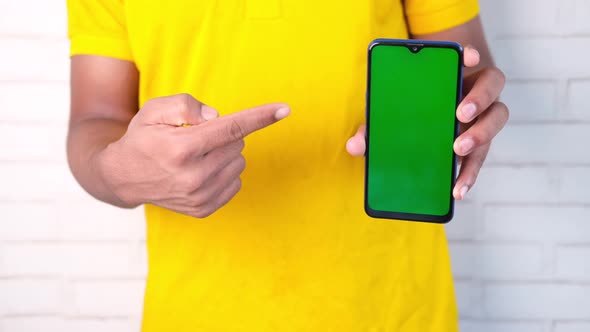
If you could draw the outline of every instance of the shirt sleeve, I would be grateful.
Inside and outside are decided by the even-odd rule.
[[[439,32],[462,24],[467,22],[475,17],[479,14],[479,5],[478,0],[405,0],[405,11],[410,31],[413,34],[425,34]]]
[[[70,56],[83,54],[98,55],[133,61],[132,54],[129,43],[127,30],[125,13],[123,0],[67,0],[68,18],[68,35],[70,39]]]

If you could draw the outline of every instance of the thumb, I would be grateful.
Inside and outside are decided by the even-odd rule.
[[[466,45],[464,48],[464,66],[469,67],[475,67],[479,65],[480,61],[480,53],[474,47],[470,45]]]
[[[361,125],[354,136],[349,139],[346,144],[346,148],[349,153],[354,156],[361,156],[365,155],[366,147],[366,141],[365,137],[366,131],[366,125]]]
[[[144,124],[161,124],[173,126],[186,126],[197,125],[207,121],[218,117],[218,112],[213,108],[200,102],[188,94],[180,94],[176,95],[156,98],[146,102],[138,114]]]

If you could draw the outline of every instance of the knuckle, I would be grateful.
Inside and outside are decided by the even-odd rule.
[[[189,158],[191,154],[190,151],[186,145],[182,144],[170,144],[167,150],[168,150],[171,162],[175,164],[182,164]]]
[[[191,102],[193,98],[190,94],[186,93],[183,93],[176,96],[176,106],[180,112],[187,113],[190,109]]]
[[[482,72],[482,76],[496,76],[496,71],[499,70],[495,67],[485,67]]]
[[[496,76],[496,79],[502,83],[502,86],[504,86],[506,82],[506,76],[504,72],[498,68],[496,67],[495,66],[492,70],[494,75]]]
[[[245,146],[245,141],[242,139],[237,142],[238,148],[238,150],[240,153],[244,150]]]
[[[238,162],[238,167],[239,173],[242,173],[244,170],[246,166],[246,160],[244,156],[239,154],[237,164]]]
[[[242,187],[242,182],[240,178],[237,178],[231,185],[226,194],[226,196],[223,200],[225,204],[238,194]]]
[[[214,211],[210,210],[212,209],[202,208],[197,208],[191,215],[197,218],[202,219],[206,218],[211,215]]]
[[[481,91],[477,98],[479,103],[478,107],[479,106],[482,107],[482,110],[488,107],[493,103],[496,98],[497,100],[497,95],[495,95],[494,89],[489,85],[488,84],[485,88],[481,89]]]
[[[241,140],[245,137],[245,133],[244,129],[241,124],[234,119],[232,119],[228,128],[228,134],[230,138],[237,141],[237,140]]]
[[[507,122],[510,116],[510,112],[508,107],[507,106],[507,105],[502,102],[497,102],[496,105],[497,108],[499,113],[500,113],[503,121],[506,122]]]
[[[207,137],[204,137],[201,135],[194,137],[191,144],[191,148],[195,156],[202,156],[207,152],[206,147],[208,145],[208,141]]]
[[[505,85],[506,79],[505,75],[501,70],[496,67],[492,67],[484,69],[483,76],[489,77],[493,82],[499,82],[502,87]],[[495,95],[495,90],[497,89],[491,88],[496,85],[495,84],[488,84],[486,89],[484,89],[487,100],[495,100],[498,96]]]
[[[130,204],[136,200],[138,195],[131,190],[125,186],[119,185],[121,186],[112,186],[112,189],[116,196],[123,202]]]
[[[509,117],[509,113],[508,109],[505,104],[499,102],[495,102],[490,109],[490,113],[487,120],[492,126],[493,124],[493,129],[490,129],[491,135],[495,136],[498,131],[502,129],[507,122]]]
[[[473,149],[472,150],[472,151],[476,149],[486,142],[488,134],[479,132],[480,133],[474,133],[471,137],[472,141],[473,140],[475,148]]]
[[[207,205],[208,201],[208,200],[203,194],[197,193],[198,194],[193,194],[188,205],[192,206],[193,209],[202,210]]]
[[[202,187],[206,181],[206,177],[199,173],[195,173],[197,174],[192,174],[183,179],[183,185],[187,190],[187,191],[191,192]],[[201,201],[203,200],[198,200]]]
[[[189,196],[189,205],[196,209],[202,209],[206,207],[210,202],[212,197],[210,193],[206,190],[201,189],[205,181],[202,180],[197,182],[193,182],[192,185],[201,185],[198,187],[193,187],[192,192]]]
[[[484,103],[486,104],[481,106],[487,108],[494,102],[494,100],[498,97],[493,90],[494,89],[489,88],[487,89],[485,89],[485,90],[482,97],[482,103]]]

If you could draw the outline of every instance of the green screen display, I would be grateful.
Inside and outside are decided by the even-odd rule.
[[[369,115],[366,205],[370,209],[376,211],[435,216],[445,216],[450,214],[454,164],[453,145],[455,130],[455,114],[460,64],[461,58],[459,50],[451,47],[438,47],[426,46],[417,52],[413,52],[406,46],[381,44],[372,47],[370,54]]]

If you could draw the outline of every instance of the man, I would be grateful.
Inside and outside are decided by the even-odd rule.
[[[439,225],[368,219],[363,210],[363,159],[364,149],[364,104],[367,44],[376,37],[453,40],[472,47],[466,47],[466,97],[456,112],[465,129],[453,148],[464,160],[453,195],[461,200],[474,183],[492,138],[500,131],[508,117],[508,109],[497,101],[504,84],[503,74],[494,66],[483,35],[476,0],[376,0],[354,1],[266,0],[220,1],[209,0],[68,0],[71,43],[72,103],[68,150],[72,172],[83,187],[96,198],[123,208],[146,204],[149,265],[142,331],[457,331],[457,316],[444,229]]]

